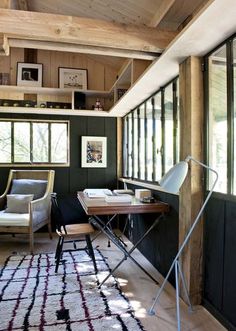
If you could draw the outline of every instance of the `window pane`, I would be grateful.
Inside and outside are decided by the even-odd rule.
[[[164,148],[165,164],[165,172],[167,172],[173,165],[173,141],[174,143],[173,136],[173,96],[172,83],[165,88],[164,98],[165,116],[165,144]]]
[[[152,181],[153,177],[152,174],[153,176],[153,128],[152,109],[153,109],[151,99],[149,99],[146,103],[146,108],[147,128],[147,144],[146,148],[147,160],[147,180]]]
[[[233,74],[234,80],[233,84],[234,92],[234,184],[233,193],[236,194],[236,40],[234,40],[233,43]]]
[[[0,163],[10,163],[11,161],[11,122],[0,122],[0,152],[1,150],[0,157]]]
[[[161,113],[161,93],[159,93],[154,96],[154,103],[155,111],[154,115],[155,127],[154,139],[154,143],[155,155],[154,153],[155,158],[154,163],[155,161],[154,175],[154,179],[155,181],[159,181],[161,179],[162,175],[162,134]]]
[[[140,149],[140,179],[144,180],[145,178],[145,106],[143,103],[140,108],[140,139],[139,143]]]
[[[134,143],[133,160],[133,166],[134,178],[138,178],[138,170],[139,166],[138,161],[138,126],[138,113],[137,109],[136,109],[133,114],[133,121],[134,125],[133,132]]]
[[[209,150],[209,165],[217,171],[218,171],[220,175],[215,190],[223,193],[227,193],[227,78],[226,55],[226,46],[219,49],[209,57]],[[214,177],[210,171],[209,174],[209,187],[211,187]]]
[[[128,177],[132,177],[132,115],[131,112],[128,116]]]
[[[127,123],[128,123],[127,117],[125,117],[123,123],[124,127],[123,128],[123,160],[123,176],[128,176],[128,164],[127,166],[128,158],[128,152],[127,148],[128,138],[127,133],[128,127]]]
[[[24,122],[15,122],[14,125],[14,162],[30,162],[30,123]]]
[[[58,163],[64,163],[68,162],[68,156],[67,158],[68,152],[68,148],[67,144],[68,138],[68,128],[66,123],[52,123],[51,126],[51,162]]]
[[[49,149],[48,142],[48,132],[49,134],[48,127],[48,123],[33,123],[33,162],[48,162],[49,160],[49,156],[48,147]]]
[[[177,106],[177,116],[176,121],[177,119],[176,128],[176,159],[176,163],[179,162],[179,154],[180,138],[180,128],[179,107],[179,78],[176,83],[176,90]]]

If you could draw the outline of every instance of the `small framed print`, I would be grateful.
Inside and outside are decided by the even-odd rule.
[[[22,63],[18,62],[17,65],[17,85],[19,86],[42,87],[42,72],[43,66],[42,64],[26,63]]]
[[[59,88],[67,88],[76,89],[87,90],[87,69],[85,69],[63,68],[59,67]]]
[[[81,167],[94,168],[103,168],[107,167],[107,137],[82,136],[81,161]]]

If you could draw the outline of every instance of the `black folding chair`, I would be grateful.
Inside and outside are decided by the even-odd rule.
[[[56,224],[56,231],[59,237],[56,249],[55,256],[56,263],[55,272],[57,273],[60,261],[62,260],[63,252],[66,252],[74,250],[86,250],[93,262],[95,273],[97,273],[97,269],[96,262],[90,236],[94,231],[92,225],[88,223],[72,224],[66,224],[61,210],[58,203],[57,198],[57,193],[51,193],[52,210],[53,216],[55,220]],[[63,250],[63,243],[73,243],[73,249]],[[83,248],[78,248],[76,245],[77,242],[82,242],[85,241],[87,245]],[[85,237],[82,240],[81,237]],[[69,240],[65,239],[69,238]]]

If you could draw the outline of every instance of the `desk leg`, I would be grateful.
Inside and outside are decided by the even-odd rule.
[[[104,280],[99,284],[98,288],[100,288],[106,281],[122,263],[129,257],[145,274],[157,284],[159,284],[157,280],[142,267],[131,255],[132,253],[137,247],[156,226],[163,217],[163,214],[159,216],[144,234],[130,250],[128,252],[125,248],[117,238],[116,238],[111,230],[103,227],[103,231],[111,240],[124,254],[124,258],[115,266]],[[95,222],[98,226],[101,226],[101,222],[103,222],[96,216],[94,216]]]

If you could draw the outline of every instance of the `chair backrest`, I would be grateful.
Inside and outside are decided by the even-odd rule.
[[[47,182],[46,192],[44,193],[52,193],[53,191],[54,181],[55,171],[53,170],[10,170],[9,176],[6,189],[5,194],[8,194],[10,191],[13,179],[27,179],[42,180],[46,180]]]
[[[60,232],[61,232],[61,228],[63,227],[63,228],[66,234],[67,233],[66,230],[65,221],[61,210],[58,203],[57,197],[57,193],[51,193],[51,201],[52,205],[51,205],[53,217],[55,220],[56,229]]]

